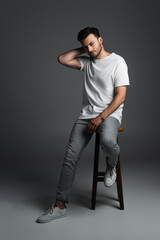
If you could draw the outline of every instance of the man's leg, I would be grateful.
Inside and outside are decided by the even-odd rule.
[[[66,216],[67,212],[66,208],[65,203],[68,203],[68,199],[71,189],[75,174],[77,164],[84,149],[88,143],[91,138],[93,134],[88,132],[87,128],[88,122],[89,124],[90,119],[86,119],[82,120],[77,119],[72,129],[69,140],[68,146],[62,167],[61,173],[57,190],[56,201],[49,209],[36,220],[39,223],[44,223]]]
[[[94,133],[88,133],[87,128],[88,123],[92,119],[78,119],[75,123],[72,129],[69,140],[68,147],[66,151],[64,161],[63,163],[59,181],[56,197],[56,203],[60,208],[62,204],[62,208],[66,205],[64,204],[70,202],[68,201],[69,195],[71,191],[72,185],[75,175],[77,165],[83,151],[87,145],[93,134]]]
[[[115,182],[116,176],[116,167],[115,169],[118,160],[118,156],[120,151],[120,148],[117,142],[118,130],[118,129],[120,126],[120,125],[119,121],[115,118],[111,116],[109,116],[101,123],[97,129],[100,135],[100,141],[101,147],[104,152],[106,155],[106,172],[104,181],[105,185],[106,186],[110,186]]]

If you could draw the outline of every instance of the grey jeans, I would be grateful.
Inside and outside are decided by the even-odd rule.
[[[74,124],[70,136],[68,146],[66,151],[58,185],[56,199],[57,201],[61,201],[65,203],[69,203],[69,195],[71,191],[72,185],[75,175],[77,165],[83,151],[87,145],[94,133],[94,132],[88,133],[87,126],[91,119],[77,119]],[[117,164],[118,156],[120,149],[117,143],[118,128],[120,127],[120,123],[115,117],[109,116],[99,125],[96,131],[100,134],[100,143],[102,149],[106,155],[106,168],[113,168]]]

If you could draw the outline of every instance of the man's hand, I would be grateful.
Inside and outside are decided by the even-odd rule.
[[[99,114],[97,117],[92,119],[89,123],[87,127],[88,128],[88,132],[90,133],[96,131],[97,128],[103,120],[103,119]]]

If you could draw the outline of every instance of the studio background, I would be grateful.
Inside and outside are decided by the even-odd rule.
[[[80,111],[82,100],[83,72],[62,66],[57,60],[58,55],[70,50],[81,46],[77,39],[78,32],[86,26],[93,26],[98,28],[103,39],[103,44],[106,51],[118,53],[127,61],[130,84],[127,90],[127,95],[124,107],[122,125],[125,130],[119,137],[121,153],[122,176],[126,209],[123,216],[129,211],[140,213],[140,217],[134,214],[127,215],[121,227],[121,232],[116,231],[115,235],[127,239],[132,231],[140,239],[149,239],[149,233],[158,240],[159,232],[157,223],[159,219],[159,210],[156,204],[159,200],[159,125],[160,118],[159,113],[159,44],[160,40],[159,31],[159,12],[158,1],[129,1],[125,0],[101,1],[36,1],[2,1],[1,8],[2,23],[1,28],[1,149],[1,192],[2,224],[9,225],[16,217],[15,226],[6,231],[6,226],[0,231],[3,239],[8,239],[8,235],[15,239],[20,239],[22,233],[14,230],[20,226],[26,234],[24,239],[38,238],[37,228],[41,230],[34,220],[48,205],[51,200],[55,195],[64,156],[72,127]],[[83,153],[78,166],[72,192],[71,201],[74,211],[80,205],[83,210],[90,205],[95,137],[93,136]],[[54,223],[50,225],[49,233],[43,233],[39,238],[47,237],[51,240]],[[93,226],[89,225],[82,235],[92,237]],[[97,236],[105,239],[104,233],[100,226],[96,232]],[[59,240],[65,233],[58,228],[55,234]],[[75,232],[64,236],[71,239],[81,230],[75,228]],[[102,205],[99,199],[99,204],[104,213],[106,205],[103,197]],[[26,211],[32,211],[31,218],[25,218]],[[104,156],[101,152],[101,167],[104,168]],[[106,189],[98,185],[101,191],[105,195]],[[81,221],[85,221],[85,216],[81,215]],[[133,225],[138,227],[138,231],[134,231]],[[23,227],[26,220],[29,227]],[[145,214],[154,215],[150,219]],[[129,225],[129,218],[134,224]],[[78,217],[77,211],[73,218]],[[110,205],[111,211],[115,211]],[[19,205],[21,214],[18,212]],[[145,212],[150,210],[150,214]],[[32,231],[28,231],[31,227]]]

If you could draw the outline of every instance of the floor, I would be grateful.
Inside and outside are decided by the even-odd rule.
[[[98,183],[96,210],[90,210],[91,202],[92,173],[87,174],[80,168],[77,173],[70,198],[70,203],[67,204],[68,214],[65,218],[56,220],[45,224],[39,224],[35,222],[37,217],[43,213],[49,206],[53,202],[56,186],[43,181],[27,180],[13,179],[7,180],[4,175],[1,182],[0,191],[0,201],[1,214],[0,223],[0,239],[5,240],[11,239],[14,240],[28,240],[32,239],[36,240],[53,239],[58,240],[62,239],[69,240],[75,239],[78,240],[85,239],[100,240],[106,239],[113,240],[118,239],[129,240],[136,239],[140,240],[143,239],[148,240],[152,239],[156,240],[160,239],[160,211],[159,204],[160,200],[159,183],[156,177],[158,173],[158,168],[151,172],[149,165],[144,171],[143,164],[137,171],[131,163],[126,167],[122,166],[124,201],[124,210],[119,210],[119,203],[117,200],[116,183],[110,188],[106,188],[102,182]]]

